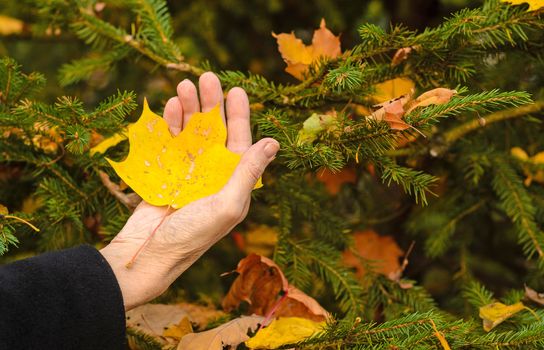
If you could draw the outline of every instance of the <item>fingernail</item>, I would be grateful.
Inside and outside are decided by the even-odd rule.
[[[277,141],[274,141],[267,143],[264,148],[264,154],[269,158],[271,158],[275,156],[279,149],[279,144]]]

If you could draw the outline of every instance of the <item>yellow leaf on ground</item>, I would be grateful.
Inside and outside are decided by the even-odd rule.
[[[544,0],[501,0],[502,2],[506,2],[511,4],[514,5],[518,5],[526,3],[530,5],[529,6],[528,11],[534,11],[544,7]]]
[[[193,332],[192,326],[190,321],[188,317],[183,317],[179,323],[175,325],[171,325],[167,326],[165,330],[163,331],[162,336],[167,337],[173,338],[179,340],[185,335]]]
[[[300,80],[304,80],[304,75],[312,62],[322,57],[334,58],[341,54],[341,49],[339,37],[334,35],[326,26],[325,20],[322,19],[319,29],[315,30],[311,45],[306,45],[292,33],[282,33],[278,34],[272,33],[273,37],[277,39],[278,49],[287,65],[285,71]]]
[[[479,311],[479,315],[483,320],[483,327],[485,331],[489,331],[510,317],[526,308],[524,304],[520,302],[510,305],[506,305],[500,302],[496,302],[480,307]]]
[[[119,176],[138,194],[148,203],[158,206],[170,206],[176,209],[194,201],[218,192],[228,181],[242,157],[225,147],[227,135],[225,126],[220,115],[219,106],[206,113],[195,113],[183,131],[176,136],[172,136],[165,120],[151,111],[145,100],[143,112],[138,121],[129,127],[128,132],[130,148],[127,158],[122,163],[107,159]],[[263,186],[260,182],[254,188]]]
[[[234,349],[243,342],[249,339],[248,333],[256,330],[260,324],[264,321],[264,317],[254,315],[250,316],[243,316],[230,321],[220,326],[204,332],[186,334],[181,340],[176,350],[222,350],[226,347]]]
[[[151,335],[161,334],[168,325],[178,325],[185,318],[198,328],[205,328],[208,323],[226,315],[224,312],[211,307],[196,304],[182,303],[177,304],[145,304],[137,307],[131,310],[126,313],[126,321],[128,326],[132,327]]]
[[[322,330],[326,323],[327,322],[317,322],[302,318],[296,317],[286,317],[275,320],[265,328],[260,329],[255,336],[245,342],[246,346],[252,349],[275,349],[285,345],[292,344],[303,340]]]
[[[413,81],[407,78],[395,78],[381,83],[374,86],[376,93],[370,97],[377,103],[381,103],[389,100],[394,99],[407,94],[411,94],[415,88],[415,85]]]

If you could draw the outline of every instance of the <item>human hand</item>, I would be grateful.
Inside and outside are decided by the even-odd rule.
[[[279,148],[278,142],[269,138],[263,139],[252,145],[249,117],[250,113],[248,99],[244,89],[234,87],[227,95],[225,109],[223,93],[219,80],[213,73],[209,72],[202,75],[199,81],[200,103],[195,85],[188,80],[182,81],[177,88],[178,96],[170,98],[165,107],[164,117],[172,134],[177,136],[195,112],[207,112],[218,104],[227,127],[227,149],[242,155],[241,161],[226,185],[217,193],[190,203],[178,210],[173,210],[166,207],[157,207],[144,202],[138,206],[121,231],[101,252],[112,268],[120,285],[126,311],[158,296],[167,289],[169,285],[207,250],[243,220],[248,212],[252,190],[266,167],[274,158]],[[143,244],[146,244],[132,266],[128,269],[126,265]],[[160,224],[158,230],[149,241],[145,243],[150,234]]]

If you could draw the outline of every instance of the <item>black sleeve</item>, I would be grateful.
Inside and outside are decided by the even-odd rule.
[[[45,254],[16,262],[0,267],[0,350],[10,350],[23,349],[66,349],[119,350],[125,348],[125,316],[122,295],[116,278],[109,264],[97,250],[90,246],[86,245],[74,248]]]

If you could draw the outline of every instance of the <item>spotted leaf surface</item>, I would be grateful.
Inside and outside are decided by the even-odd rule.
[[[228,181],[242,156],[228,150],[225,146],[227,135],[226,128],[222,120],[218,106],[208,112],[194,114],[183,131],[176,136],[172,136],[165,120],[150,110],[145,100],[143,113],[137,122],[129,126],[128,133],[130,147],[128,157],[123,162],[108,161],[120,177],[138,194],[151,205],[162,206],[169,205],[173,208],[180,208],[191,202],[218,192]],[[263,186],[259,181],[256,188]]]

